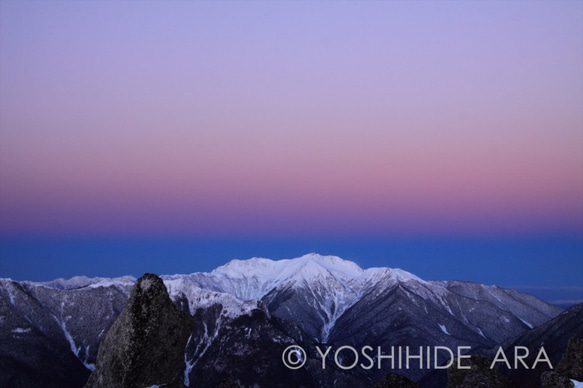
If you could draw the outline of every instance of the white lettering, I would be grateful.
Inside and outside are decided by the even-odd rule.
[[[450,367],[453,363],[454,353],[448,347],[442,346],[435,346],[434,349],[434,368],[437,369],[446,369]],[[438,350],[443,350],[448,352],[449,354],[449,360],[447,364],[443,366],[441,366],[437,365],[438,361]]]
[[[320,347],[318,346],[315,347],[322,358],[322,369],[326,369],[326,357],[330,351],[331,350],[331,346],[328,346],[325,353],[322,353]]]
[[[361,362],[360,367],[366,370],[372,369],[374,365],[374,361],[372,357],[371,357],[367,354],[366,350],[373,350],[373,348],[372,347],[367,345],[368,346],[364,346],[361,350],[362,355],[368,360],[369,360],[370,364],[369,365],[365,365],[362,363]]]
[[[391,369],[395,369],[395,365],[394,348],[395,347],[391,346],[391,351],[390,355],[383,355],[382,352],[382,348],[379,346],[377,349],[377,359],[378,369],[381,369],[381,363],[382,359],[390,359],[391,361]]]
[[[532,366],[533,370],[535,368],[538,362],[542,362],[542,361],[546,362],[551,370],[553,369],[553,367],[544,348],[545,347],[541,347],[535,361]],[[544,359],[541,359],[541,355],[544,355]]]
[[[409,360],[412,359],[418,359],[419,361],[420,369],[423,369],[423,349],[421,345],[419,348],[419,354],[417,355],[410,355],[409,352],[409,348],[407,345],[406,350],[406,369],[409,369]]]
[[[337,349],[336,353],[335,351],[334,359],[338,367],[344,370],[348,370],[354,368],[358,363],[359,359],[357,350],[351,346],[347,345],[344,345]],[[355,355],[355,359],[354,363],[349,366],[345,366],[341,364],[338,358],[340,352],[345,349],[348,349],[352,351]]]
[[[529,354],[529,350],[527,347],[521,346],[516,346],[514,349],[514,369],[518,369],[518,364],[519,360],[520,362],[524,367],[524,368],[529,369],[528,365],[525,363],[523,359],[527,358]],[[525,352],[521,355],[519,355],[519,350],[523,350]]]
[[[461,346],[457,348],[457,368],[460,369],[471,369],[471,366],[468,365],[464,366],[461,365],[461,360],[463,359],[467,359],[471,358],[471,356],[466,354],[466,355],[463,354],[463,350],[468,350],[468,351],[472,348],[469,346]]]
[[[490,366],[490,369],[493,369],[495,364],[498,362],[500,362],[503,360],[506,365],[509,368],[507,369],[511,369],[510,363],[509,362],[502,348],[503,347],[499,347],[495,357]],[[502,356],[502,360],[499,360],[499,356],[501,355]]]

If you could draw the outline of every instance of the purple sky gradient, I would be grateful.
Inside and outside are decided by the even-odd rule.
[[[22,2],[0,1],[0,235],[150,235],[236,237],[432,235],[455,236],[566,234],[582,236],[583,224],[583,2],[503,2]]]

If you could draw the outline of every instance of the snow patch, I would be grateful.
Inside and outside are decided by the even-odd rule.
[[[185,364],[184,377],[183,376],[184,381],[184,385],[188,387],[190,385],[189,380],[189,376],[196,361],[194,360],[189,360],[188,358],[188,354],[189,353],[185,352],[184,359]],[[191,342],[192,338],[192,334],[191,334],[188,339],[186,348],[188,349],[188,344]],[[205,328],[206,330],[206,325]]]
[[[91,370],[89,371],[94,371],[96,369],[96,365],[93,363],[83,362],[83,363],[87,369]]]
[[[13,284],[10,282],[6,284],[6,288],[10,301],[12,305],[15,305],[15,298],[13,292]]]
[[[94,371],[96,367],[97,366],[93,363],[88,362],[89,352],[90,346],[87,346],[85,349],[85,359],[82,363],[86,366],[85,367],[92,371]]]
[[[129,286],[132,286],[135,282],[135,278],[131,277],[122,277],[124,278],[104,279],[99,281],[95,283],[88,285],[89,288],[93,288],[110,287],[114,286],[119,288],[124,289]]]
[[[59,278],[51,281],[35,283],[31,282],[29,283],[39,285],[47,288],[62,289],[64,290],[81,288],[86,287],[94,288],[99,287],[107,287],[113,285],[130,285],[136,282],[136,278],[132,276],[125,276],[114,278],[105,278],[97,277],[91,278],[84,276],[76,276],[69,279]]]
[[[70,345],[70,348],[77,358],[79,358],[79,352],[80,354],[81,346],[77,347],[74,340],[72,336],[67,329],[66,326],[65,322],[61,321],[54,315],[53,316],[53,317],[58,324],[59,324],[62,329],[65,336]]]
[[[447,335],[451,335],[448,331],[445,325],[439,324],[438,324],[442,332]]]
[[[31,332],[31,328],[21,328],[19,327],[14,329],[10,332],[15,333],[23,334],[21,333],[27,333]]]
[[[269,318],[271,316],[261,301],[253,299],[251,300],[241,300],[228,293],[211,291],[211,290],[201,288],[188,281],[184,278],[179,278],[171,279],[165,278],[164,281],[171,299],[174,301],[186,298],[189,305],[189,310],[192,315],[198,308],[206,308],[220,304],[222,308],[221,316],[229,318],[235,318],[244,315],[251,315],[254,310],[263,310]]]
[[[530,323],[520,318],[519,318],[523,323],[531,329],[533,328],[533,325]]]
[[[446,300],[441,297],[439,300],[440,304],[447,310],[450,315],[455,316],[449,305]]]
[[[583,388],[583,382],[580,382],[576,380],[572,379],[571,378],[571,382],[574,384],[574,388]]]
[[[498,292],[495,292],[499,290],[500,289],[496,286],[486,286],[484,287],[488,290],[489,294],[493,296],[498,302],[502,304],[504,303],[498,295]]]

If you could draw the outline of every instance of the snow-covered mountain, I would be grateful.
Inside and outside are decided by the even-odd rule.
[[[311,318],[301,326],[307,333],[320,342],[327,342],[339,319],[345,320],[364,305],[366,310],[378,303],[383,307],[388,307],[387,299],[398,299],[389,304],[398,309],[400,305],[407,310],[418,309],[420,317],[429,313],[429,308],[446,313],[444,319],[454,319],[461,322],[479,336],[497,342],[509,332],[521,331],[539,324],[555,316],[561,310],[528,295],[497,287],[465,282],[427,282],[412,274],[399,269],[383,268],[372,268],[364,270],[354,263],[334,256],[322,256],[315,254],[309,254],[296,259],[275,261],[258,258],[243,261],[235,260],[209,273],[199,273],[169,277],[164,279],[183,279],[201,288],[231,295],[241,300],[263,300],[273,314],[286,319],[297,320],[299,309]],[[482,320],[476,316],[481,311],[497,317],[496,327],[481,330]],[[499,311],[493,311],[498,307],[504,307]],[[345,314],[350,308],[352,314]]]
[[[424,282],[414,275],[398,269],[380,268],[362,269],[355,263],[333,256],[323,256],[315,254],[309,254],[296,259],[275,261],[263,258],[255,258],[247,260],[234,260],[216,269],[210,273],[200,273],[184,276],[165,277],[165,279],[183,279],[201,288],[231,295],[240,300],[263,300],[274,314],[282,318],[294,320],[300,309],[308,320],[301,327],[315,339],[321,342],[327,342],[330,331],[338,318],[350,307],[376,286],[385,287],[408,281]]]
[[[425,281],[401,269],[381,268],[362,269],[356,264],[337,257],[309,254],[296,259],[275,261],[262,258],[232,261],[208,273],[162,276],[171,298],[180,308],[195,317],[195,328],[186,348],[184,381],[190,386],[203,386],[209,382],[200,380],[202,374],[214,373],[215,377],[235,378],[220,361],[239,362],[235,353],[255,357],[274,343],[281,346],[300,342],[310,349],[307,356],[318,359],[314,345],[363,347],[420,346],[465,346],[488,348],[553,319],[562,310],[530,295],[502,288],[467,282]],[[53,386],[77,386],[94,366],[100,341],[123,309],[135,281],[133,277],[110,279],[77,277],[72,279],[40,283],[0,280],[0,366],[5,370],[29,370],[32,376],[48,367],[40,364],[37,354],[55,354],[52,374],[56,382]],[[375,381],[392,370],[388,364],[362,372],[350,383]],[[428,369],[413,368],[396,371],[418,381]],[[281,367],[281,355],[270,353],[273,363]],[[310,367],[311,378],[321,372],[315,369],[317,362]],[[338,378],[343,371],[329,367]],[[9,376],[5,374],[0,379],[0,386]],[[73,372],[59,374],[63,369]],[[262,357],[264,364],[270,360]]]

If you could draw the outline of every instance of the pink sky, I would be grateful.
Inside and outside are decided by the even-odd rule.
[[[489,234],[582,233],[583,227],[583,2],[369,2],[297,2],[273,3],[256,2],[92,3],[3,1],[0,6],[0,233],[237,235],[426,234]]]

